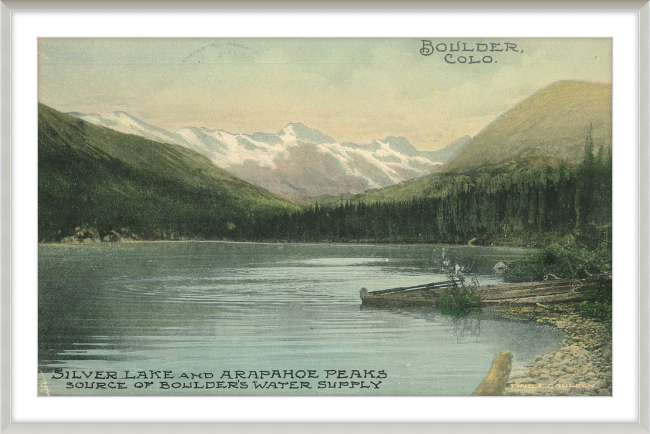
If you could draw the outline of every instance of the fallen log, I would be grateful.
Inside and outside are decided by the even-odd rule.
[[[584,286],[597,281],[593,278],[587,279],[567,279],[541,282],[504,284],[480,287],[474,290],[484,305],[528,304],[533,305],[541,303],[547,304],[583,300],[585,296],[578,290]],[[360,296],[363,305],[375,307],[414,308],[435,308],[438,299],[449,286],[451,282],[447,282],[447,287],[440,285],[445,282],[438,282],[432,284],[398,288],[376,291],[361,291]]]

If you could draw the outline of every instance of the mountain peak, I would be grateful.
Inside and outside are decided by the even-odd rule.
[[[304,128],[311,129],[304,124],[300,122],[289,122],[286,126],[285,128],[291,127]]]
[[[419,154],[419,151],[410,143],[408,139],[400,136],[388,136],[382,141],[388,144],[390,148],[403,154],[411,156]]]
[[[330,144],[335,143],[335,140],[315,129],[309,127],[299,122],[292,122],[283,128],[279,133],[280,136],[286,136],[295,140],[315,144]]]

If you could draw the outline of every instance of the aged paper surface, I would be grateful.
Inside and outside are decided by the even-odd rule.
[[[38,163],[39,315],[39,395],[412,396],[515,395],[612,395],[611,281],[612,208],[612,42],[606,39],[90,39],[39,39]]]

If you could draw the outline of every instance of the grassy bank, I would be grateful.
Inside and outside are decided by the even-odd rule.
[[[611,272],[611,249],[589,249],[582,247],[564,247],[555,246],[528,253],[525,258],[510,263],[504,273],[504,279],[508,282],[526,282],[556,279],[574,279],[585,278]]]

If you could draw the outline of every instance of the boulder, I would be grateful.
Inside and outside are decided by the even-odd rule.
[[[562,348],[562,351],[570,354],[574,356],[584,356],[589,354],[589,351],[581,347],[577,346],[569,346]]]

